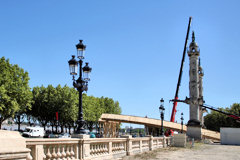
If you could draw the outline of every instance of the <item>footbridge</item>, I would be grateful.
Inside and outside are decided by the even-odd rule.
[[[161,120],[157,119],[150,118],[144,117],[133,116],[127,115],[107,114],[102,114],[99,120],[101,122],[110,122],[125,123],[129,123],[145,125],[145,126],[159,128],[161,127]],[[201,134],[202,132],[202,137],[205,138],[217,140],[220,140],[220,133],[218,132],[213,131],[205,129],[202,129]],[[163,121],[163,124],[164,128],[171,129],[175,131],[181,131],[182,129],[182,128],[181,124],[167,121]],[[187,126],[185,125],[183,125],[183,132],[186,132],[187,130]]]

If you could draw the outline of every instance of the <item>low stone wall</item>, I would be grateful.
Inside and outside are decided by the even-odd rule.
[[[86,138],[78,139],[80,138],[58,139],[26,139],[27,148],[31,149],[31,157],[35,160],[40,160],[63,159],[69,159],[92,160],[101,160],[114,159],[122,157],[128,155],[132,155],[134,154],[152,150],[159,148],[167,147],[170,143],[170,137],[151,137],[153,136],[138,138],[133,138],[130,136],[124,136],[121,138]]]
[[[17,159],[20,160],[47,160],[66,159],[89,160],[101,160],[114,159],[122,157],[127,155],[131,155],[160,148],[167,147],[171,142],[169,137],[152,137],[152,136],[137,138],[132,138],[132,136],[123,136],[120,138],[89,138],[89,136],[78,136],[81,138],[67,138],[63,139],[53,138],[24,138],[17,132],[0,130],[0,159],[9,160]]]

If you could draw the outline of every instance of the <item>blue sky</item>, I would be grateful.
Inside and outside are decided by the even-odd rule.
[[[0,5],[0,55],[10,59],[10,63],[17,64],[29,72],[31,87],[51,84],[55,86],[59,84],[72,86],[72,79],[69,73],[68,62],[72,54],[76,54],[75,46],[80,38],[87,45],[85,59],[93,69],[89,86],[88,95],[110,97],[120,102],[122,113],[127,115],[146,116],[153,118],[159,118],[158,108],[160,104],[159,100],[164,97],[166,110],[165,119],[169,121],[172,108],[172,103],[167,102],[174,98],[187,28],[189,16],[193,17],[191,29],[195,31],[196,39],[201,51],[200,53],[201,61],[205,74],[203,81],[204,97],[207,104],[217,107],[228,107],[235,102],[239,104],[240,96],[239,92],[240,88],[239,84],[240,74],[239,68],[240,40],[239,1],[235,0],[192,1],[188,0],[177,1],[141,0],[123,0],[119,1],[113,0],[91,0],[87,1],[79,0],[64,1],[60,0],[43,0],[39,1],[25,0],[1,0]],[[189,95],[188,86],[188,74],[189,64],[188,57],[186,57],[182,81],[179,94],[180,100]],[[180,113],[184,112],[185,124],[189,117],[188,105],[178,104],[176,119],[180,123]]]

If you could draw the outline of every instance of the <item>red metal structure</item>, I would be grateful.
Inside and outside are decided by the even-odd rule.
[[[182,73],[183,71],[183,66],[185,59],[187,44],[189,35],[190,27],[192,19],[192,17],[189,17],[189,21],[187,30],[187,34],[186,36],[184,48],[183,53],[181,64],[180,70],[179,73],[178,81],[176,90],[174,100],[175,100],[173,104],[172,112],[170,121],[173,122],[175,122],[175,118],[177,105],[178,96],[179,88],[181,84]],[[172,134],[172,130],[169,130],[165,135],[167,136]]]

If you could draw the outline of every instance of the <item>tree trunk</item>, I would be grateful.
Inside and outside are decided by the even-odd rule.
[[[18,123],[18,131],[20,131],[20,127],[21,123]]]
[[[46,124],[43,124],[44,130],[46,129]]]
[[[65,126],[61,125],[61,133],[65,132],[64,131],[64,127]]]
[[[59,126],[55,125],[55,132],[58,133],[58,127]]]
[[[69,124],[68,128],[69,130],[69,134],[71,134],[71,126]]]

